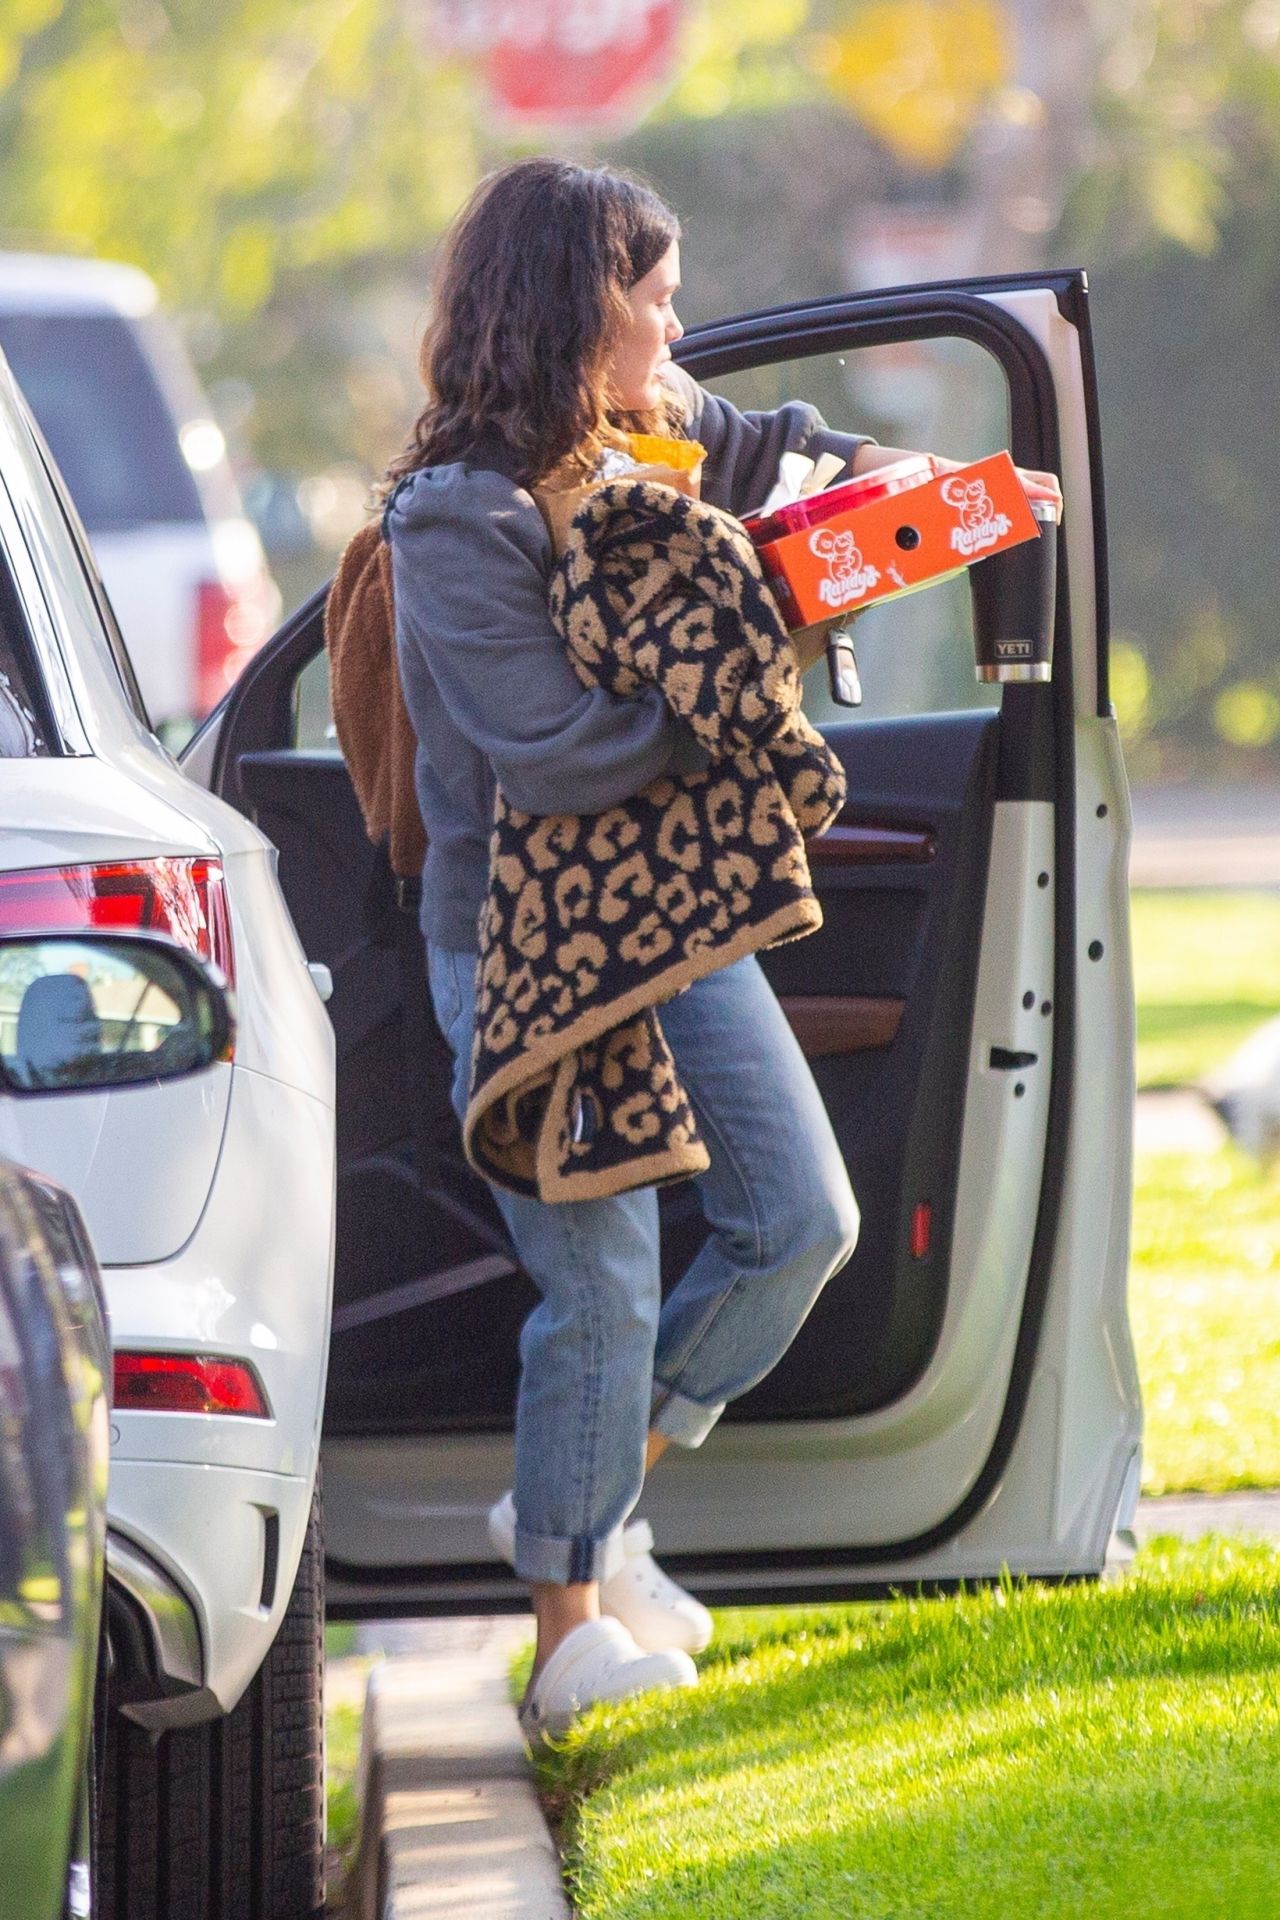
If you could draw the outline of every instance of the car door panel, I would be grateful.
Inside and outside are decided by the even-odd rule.
[[[1005,687],[999,709],[836,724],[824,729],[848,771],[849,805],[830,835],[811,849],[824,927],[763,960],[814,1066],[863,1210],[860,1243],[773,1374],[729,1410],[697,1462],[677,1461],[654,1483],[650,1509],[666,1544],[704,1592],[836,1591],[889,1577],[968,1578],[1007,1564],[1063,1572],[1100,1563],[1102,1519],[1131,1478],[1138,1412],[1123,1304],[1127,956],[1118,928],[1127,807],[1106,692],[1105,528],[1083,276],[1062,274],[835,299],[698,330],[680,345],[683,362],[704,381],[753,365],[889,341],[963,335],[995,354],[1007,381],[1014,458],[1062,472],[1068,507],[1060,551],[1056,661],[1051,685]],[[512,1590],[485,1563],[482,1509],[508,1478],[518,1328],[534,1294],[513,1260],[487,1191],[464,1164],[447,1095],[448,1061],[428,1013],[415,915],[399,908],[384,857],[368,846],[339,755],[290,747],[291,683],[321,642],[320,594],[248,671],[193,757],[280,847],[280,877],[309,956],[332,967],[339,1052],[339,1264],[326,1427],[333,1567],[352,1606],[413,1595],[456,1604],[506,1604]],[[705,1230],[688,1182],[662,1194],[664,1285],[671,1285]],[[1080,1061],[1107,1111],[1109,1165],[1094,1206],[1077,1115]],[[1101,940],[1093,977],[1077,943],[1078,854]],[[1076,1033],[1077,994],[1083,985],[1111,1052]],[[1095,1265],[1092,1322],[1077,1298],[1091,1257]],[[1077,750],[1088,772],[1077,795]]]
[[[826,1004],[815,1066],[864,1208],[863,1240],[848,1268],[828,1290],[782,1367],[730,1411],[732,1419],[826,1418],[892,1400],[925,1359],[938,1324],[957,1139],[909,1124],[907,1112],[962,1097],[964,1023],[934,1017],[939,995],[957,1007],[973,997],[986,837],[996,766],[996,717],[982,712],[932,722],[923,789],[902,721],[832,729],[829,737],[848,768],[855,800],[838,827],[859,851],[854,863],[819,858],[814,871],[826,923],[808,942],[781,947],[764,962],[781,1000]],[[406,1037],[405,1009],[424,993],[414,919],[398,909],[386,864],[368,842],[340,758],[260,749],[239,756],[238,785],[255,821],[279,848],[280,878],[306,952],[333,972],[332,1016],[339,1042],[339,1212],[329,1430],[409,1433],[510,1426],[516,1375],[515,1334],[535,1295],[514,1265],[455,1290],[447,1276],[507,1244],[486,1189],[465,1164],[448,1100],[447,1052],[428,1016]],[[705,1233],[692,1186],[664,1192],[664,1284],[671,1286]],[[902,1208],[927,1193],[935,1221],[928,1260],[910,1258]],[[830,1025],[852,1011],[859,1045],[830,1045]],[[841,995],[812,995],[814,981],[840,981]]]

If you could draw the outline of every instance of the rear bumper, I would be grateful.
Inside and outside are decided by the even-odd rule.
[[[213,1416],[116,1410],[112,1417],[112,1475],[128,1460],[227,1466],[314,1479],[325,1389],[332,1282],[334,1203],[333,1112],[326,1105],[280,1082],[236,1066],[220,1161],[198,1227],[177,1256],[163,1262],[103,1269],[113,1348],[226,1356],[250,1362],[265,1388],[271,1417]]]
[[[108,1559],[110,1621],[127,1714],[152,1728],[190,1724],[232,1709],[270,1648],[288,1604],[310,1512],[311,1480],[233,1468],[129,1461],[113,1464]]]
[[[135,1705],[178,1700],[202,1690],[205,1664],[196,1610],[189,1596],[149,1555],[115,1531],[109,1531],[106,1544],[107,1589],[105,1603],[114,1691],[127,1710]]]
[[[188,1606],[197,1626],[201,1666],[198,1686],[167,1683],[153,1633],[143,1620],[141,1646],[151,1645],[159,1671],[154,1700],[138,1699],[128,1711],[151,1726],[188,1723],[232,1708],[272,1643],[290,1595],[306,1530],[317,1465],[326,1376],[332,1279],[334,1180],[333,1110],[309,1095],[236,1065],[222,1154],[201,1220],[181,1253],[164,1263],[104,1269],[113,1348],[221,1355],[250,1362],[263,1384],[271,1412],[269,1418],[114,1410],[107,1520],[117,1545],[116,1607],[123,1599],[135,1624],[142,1602],[122,1578],[121,1546]]]

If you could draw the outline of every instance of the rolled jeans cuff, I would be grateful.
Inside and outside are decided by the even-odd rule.
[[[724,1412],[725,1401],[708,1407],[656,1381],[649,1427],[673,1444],[692,1449],[700,1446]]]
[[[567,1537],[543,1536],[525,1531],[517,1524],[515,1535],[514,1566],[518,1577],[525,1581],[561,1585],[608,1580],[622,1568],[625,1559],[622,1525],[617,1526],[603,1539],[595,1540],[588,1536]]]

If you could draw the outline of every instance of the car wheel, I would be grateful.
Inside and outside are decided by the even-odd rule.
[[[318,1487],[293,1592],[274,1643],[244,1696],[230,1714],[201,1725],[153,1736],[114,1711],[110,1716],[98,1849],[99,1907],[103,1920],[312,1920],[323,1912],[325,1816],[323,1684],[324,1638],[323,1538]]]

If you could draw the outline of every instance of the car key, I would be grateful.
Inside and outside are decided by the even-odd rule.
[[[863,695],[852,636],[847,629],[837,629],[828,636],[826,650],[830,693],[834,702],[845,707],[859,707],[862,703]]]

